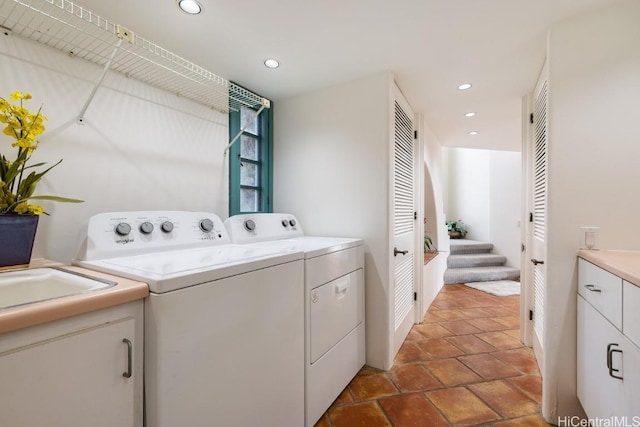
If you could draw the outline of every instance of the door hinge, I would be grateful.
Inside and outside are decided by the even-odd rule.
[[[534,314],[533,310],[529,310],[529,320],[533,320],[534,318]]]
[[[530,113],[529,120],[530,118],[530,123],[533,124],[534,122],[534,117],[533,113]]]
[[[418,131],[416,130],[414,130],[414,139],[418,139]]]
[[[417,211],[414,211],[414,220],[417,220]]]
[[[534,217],[532,212],[530,212],[529,215],[529,222],[533,223],[532,222],[534,221]]]
[[[414,292],[413,295],[413,300],[416,301],[417,301],[417,292]]]
[[[521,243],[521,252],[525,252],[526,251],[526,247],[525,245]]]

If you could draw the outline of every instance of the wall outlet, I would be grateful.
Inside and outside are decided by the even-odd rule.
[[[592,226],[580,226],[580,239],[579,246],[581,249],[585,249],[594,250],[598,249],[597,242],[598,244],[598,236],[600,227]]]

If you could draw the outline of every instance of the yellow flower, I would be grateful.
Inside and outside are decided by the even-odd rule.
[[[44,208],[42,206],[38,205],[28,204],[28,209],[31,213],[36,215],[40,215],[44,212]]]
[[[10,94],[10,98],[14,100],[25,100],[32,99],[32,95],[29,93],[23,93],[19,91],[15,91]]]
[[[16,213],[20,214],[24,214],[30,211],[27,203],[25,202],[20,202],[20,203],[16,205],[14,209]]]
[[[40,214],[44,213],[44,209],[42,206],[33,204],[28,204],[28,203],[24,201],[22,202],[21,202],[15,206],[15,212],[19,214],[24,214],[29,213],[37,215],[42,215]]]
[[[15,105],[0,96],[0,121],[3,125],[2,133],[9,136],[13,139],[11,146],[17,148],[15,160],[11,163],[4,154],[0,154],[0,213],[15,213],[19,214],[32,213],[37,215],[45,213],[42,206],[27,203],[27,199],[34,198],[33,194],[36,186],[41,177],[51,169],[59,164],[62,160],[39,173],[31,170],[27,171],[25,169],[35,167],[26,165],[39,143],[37,137],[45,131],[44,121],[48,119],[39,109],[34,115],[25,107],[22,102],[33,98],[30,93],[16,91],[10,94],[10,99],[20,102]],[[79,200],[47,195],[38,197],[48,200],[61,202],[78,203],[83,202]],[[35,166],[41,166],[46,163],[39,163]]]

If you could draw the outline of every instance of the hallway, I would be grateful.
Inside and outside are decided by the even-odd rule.
[[[532,350],[519,342],[519,296],[498,297],[458,284],[444,286],[429,309],[422,324],[413,327],[395,358],[395,365],[388,373],[365,366],[317,423],[315,427],[366,427],[389,426],[402,427],[493,426],[498,427],[521,426],[549,426],[540,416],[541,378]]]

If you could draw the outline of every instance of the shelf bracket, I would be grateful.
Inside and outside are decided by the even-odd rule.
[[[117,34],[118,40],[98,80],[94,86],[88,98],[82,108],[78,116],[77,123],[84,126],[85,121],[84,116],[95,95],[110,68],[112,63],[122,44],[125,39],[132,44],[134,40],[134,36],[132,32],[123,27],[117,26]]]
[[[242,126],[240,130],[230,142],[227,146],[224,151],[224,157],[226,157],[228,151],[240,137],[249,126],[253,124],[258,117],[261,112],[266,108],[270,108],[270,101],[264,97],[262,100],[262,105],[256,113],[252,120],[250,120]]]

